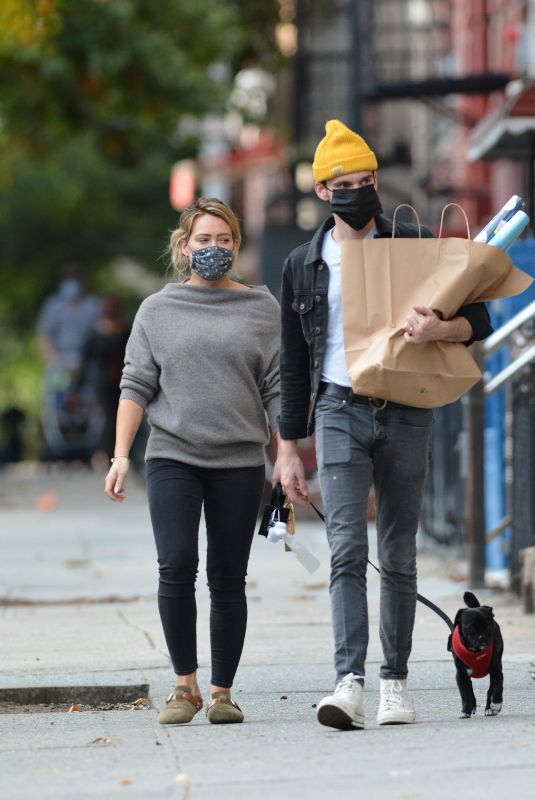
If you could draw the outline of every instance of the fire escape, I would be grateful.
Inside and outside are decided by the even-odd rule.
[[[295,59],[295,110],[294,125],[295,137],[302,150],[310,152],[323,133],[323,122],[331,117],[341,118],[350,126],[369,135],[373,132],[383,101],[419,101],[428,105],[447,118],[474,124],[467,113],[450,99],[452,95],[484,95],[504,88],[510,78],[506,74],[480,71],[476,74],[461,74],[457,66],[451,45],[452,27],[452,0],[305,0],[297,2],[298,49]],[[395,157],[395,153],[383,153],[388,158]]]

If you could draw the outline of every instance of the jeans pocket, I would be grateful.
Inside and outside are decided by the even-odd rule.
[[[347,404],[346,400],[338,397],[325,394],[320,394],[317,401],[315,411],[316,415],[323,413],[327,413],[341,411]]]
[[[348,463],[350,459],[351,448],[350,431],[350,420],[343,410],[319,414],[317,419],[316,438],[316,443],[318,467]]]

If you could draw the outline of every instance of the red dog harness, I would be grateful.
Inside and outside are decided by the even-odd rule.
[[[467,668],[469,676],[475,678],[480,678],[484,677],[488,674],[493,651],[493,641],[492,639],[487,647],[481,650],[473,651],[467,648],[461,640],[459,626],[457,625],[454,629],[452,636],[452,648],[454,653],[463,663]]]

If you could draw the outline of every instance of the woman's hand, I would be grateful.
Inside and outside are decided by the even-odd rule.
[[[129,459],[125,457],[117,457],[112,464],[105,480],[105,495],[114,502],[123,502],[125,498],[124,484],[130,465]]]

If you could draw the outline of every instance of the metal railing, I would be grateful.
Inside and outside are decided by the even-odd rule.
[[[466,538],[468,549],[469,575],[470,585],[475,588],[485,586],[485,552],[486,544],[512,525],[510,561],[511,588],[519,590],[519,550],[535,543],[534,514],[530,507],[534,505],[532,481],[535,475],[528,477],[527,491],[515,492],[515,481],[522,482],[523,477],[515,467],[515,461],[519,462],[515,449],[527,447],[527,458],[531,474],[533,458],[530,454],[535,445],[530,431],[535,425],[535,392],[532,384],[535,372],[529,365],[535,365],[535,344],[529,344],[503,369],[495,376],[483,378],[468,394],[467,407],[467,427]],[[505,388],[505,456],[506,512],[504,518],[488,532],[485,527],[485,489],[484,472],[485,456],[484,409],[485,399],[501,388]],[[522,327],[535,320],[535,301],[533,301],[484,341],[476,345],[474,355],[484,374],[485,361],[508,343]],[[527,385],[531,389],[524,393],[529,417],[527,430],[516,436],[515,418],[518,413],[518,392],[513,391],[523,373],[528,375]],[[522,526],[515,512],[520,504],[527,504],[528,513],[523,515]]]

